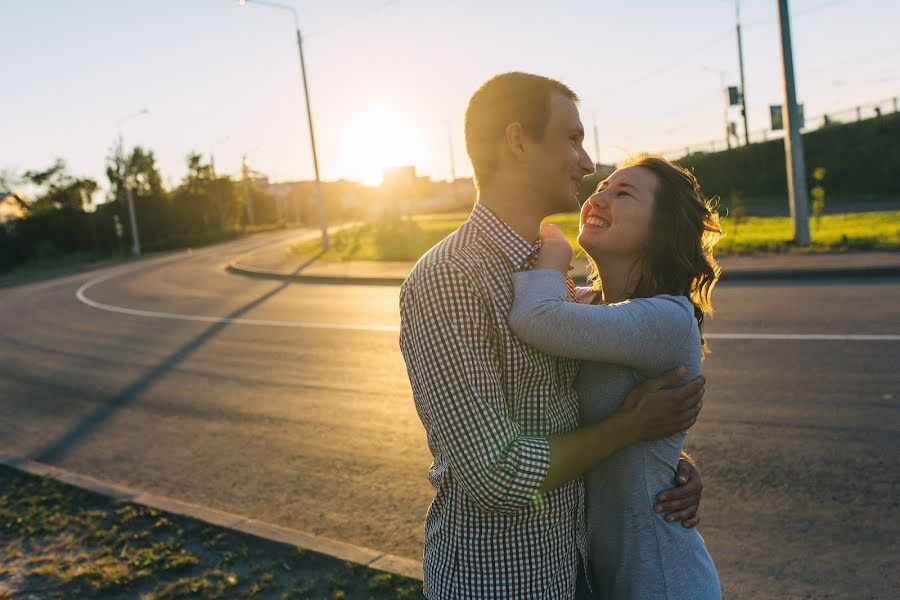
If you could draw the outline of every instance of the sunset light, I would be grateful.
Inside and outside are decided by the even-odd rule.
[[[408,120],[399,114],[388,109],[375,109],[350,122],[343,144],[348,174],[353,179],[369,185],[377,185],[381,183],[383,170],[390,167],[415,165],[417,157],[421,154],[421,136]]]
[[[391,0],[0,0],[5,23],[0,158],[0,599],[181,597],[478,600],[900,598],[900,110],[900,0],[617,0],[438,2]]]

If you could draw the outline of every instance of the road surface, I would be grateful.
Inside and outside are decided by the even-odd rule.
[[[0,291],[0,453],[26,457],[127,486],[410,557],[420,556],[423,516],[433,493],[425,477],[431,458],[415,411],[397,341],[397,287],[293,284],[246,278],[223,271],[232,258],[293,233],[279,232],[187,253],[183,252]],[[687,440],[699,460],[706,484],[700,529],[719,568],[726,596],[745,598],[888,598],[900,595],[900,412],[899,279],[720,285],[713,296],[717,312],[708,322],[712,352],[703,368],[709,379],[703,416]],[[793,339],[784,333],[831,337]]]

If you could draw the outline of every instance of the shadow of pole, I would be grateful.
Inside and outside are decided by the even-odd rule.
[[[96,409],[73,428],[58,439],[30,454],[29,458],[40,462],[51,463],[60,459],[74,446],[87,436],[94,432],[116,413],[133,402],[145,391],[160,380],[164,375],[199,349],[231,323],[219,322],[213,324],[195,338],[168,356],[139,379],[117,394],[108,402]],[[291,281],[285,281],[260,297],[230,313],[226,318],[231,319],[240,317],[268,300],[290,285]],[[321,252],[299,267],[291,274],[296,274],[321,256]]]

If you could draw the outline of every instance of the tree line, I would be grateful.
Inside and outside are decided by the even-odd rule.
[[[284,221],[286,217],[279,207],[277,198],[267,191],[264,179],[245,168],[242,179],[237,181],[216,172],[213,162],[194,152],[186,156],[187,173],[177,187],[166,190],[153,152],[138,146],[125,156],[114,153],[107,158],[106,173],[109,183],[106,202],[94,205],[93,200],[100,186],[94,179],[76,177],[70,173],[65,162],[59,158],[47,169],[28,171],[20,175],[7,172],[0,175],[0,195],[25,186],[35,191],[23,205],[26,215],[0,225],[0,273],[29,262],[55,260],[63,256],[75,254],[90,258],[98,258],[131,251],[131,230],[125,185],[126,173],[131,189],[141,245],[145,251],[179,248],[233,238],[251,226],[270,226]],[[310,209],[292,210],[291,220],[302,218],[311,221]]]

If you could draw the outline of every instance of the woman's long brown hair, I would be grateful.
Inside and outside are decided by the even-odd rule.
[[[637,265],[639,276],[630,298],[644,298],[664,294],[688,297],[694,306],[694,312],[700,328],[703,355],[708,352],[706,341],[702,334],[704,315],[712,313],[711,292],[722,271],[713,256],[713,248],[723,234],[715,208],[715,203],[703,196],[697,179],[690,171],[660,156],[641,154],[625,162],[622,167],[642,167],[650,170],[657,179],[654,212],[651,222],[650,234],[641,259]]]

